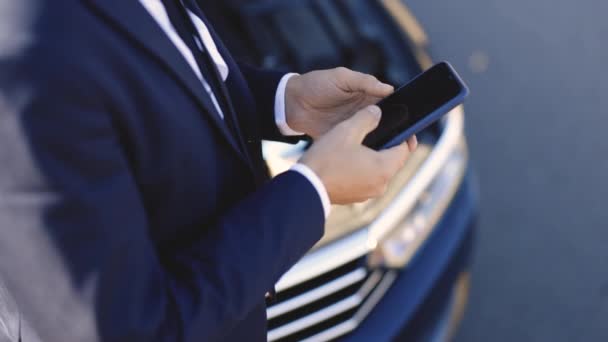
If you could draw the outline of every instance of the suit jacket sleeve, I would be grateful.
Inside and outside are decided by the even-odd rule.
[[[0,64],[0,274],[26,318],[45,341],[169,341],[219,338],[263,300],[264,293],[321,237],[324,223],[323,209],[313,186],[296,171],[282,174],[220,216],[207,234],[177,255],[164,255],[157,250],[149,234],[147,215],[125,152],[117,135],[107,102],[98,101],[100,90],[94,88],[95,80],[72,79],[66,74],[38,79],[35,66],[32,71],[14,64]]]
[[[247,82],[255,100],[258,118],[261,122],[262,132],[262,139],[296,143],[304,138],[301,136],[289,137],[281,134],[276,124],[275,117],[275,97],[278,85],[281,79],[285,74],[284,72],[259,69],[244,63],[238,63],[239,68],[244,77]]]

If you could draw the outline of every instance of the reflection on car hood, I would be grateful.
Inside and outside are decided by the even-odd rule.
[[[326,222],[325,233],[323,237],[314,248],[317,248],[332,241],[369,224],[391,201],[393,197],[397,194],[413,175],[430,153],[433,146],[422,143],[410,157],[402,169],[390,183],[387,191],[382,197],[364,202],[350,205],[333,205],[330,215]],[[293,145],[275,142],[264,142],[263,148],[264,156],[269,167],[272,177],[289,169],[301,156],[306,146],[305,142]]]

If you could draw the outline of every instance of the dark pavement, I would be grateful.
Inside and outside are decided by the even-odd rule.
[[[496,341],[608,341],[608,13],[608,0],[570,0],[438,0],[434,1],[412,0],[407,3],[426,29],[430,37],[434,58],[450,60],[470,84],[472,94],[466,105],[468,133],[474,166],[479,176],[481,193],[481,218],[475,256],[471,298],[457,342]]]

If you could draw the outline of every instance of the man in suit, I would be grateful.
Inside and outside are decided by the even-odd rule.
[[[235,63],[194,2],[171,0],[13,0],[0,4],[0,277],[19,312],[18,319],[5,319],[9,336],[26,341],[159,341],[265,340],[265,292],[322,236],[329,203],[352,203],[380,195],[415,146],[415,140],[384,152],[374,152],[360,145],[364,136],[378,124],[379,108],[371,105],[393,90],[372,77],[341,68],[298,75],[262,71]],[[261,154],[261,139],[294,141],[303,133],[316,141],[293,169],[268,181]]]

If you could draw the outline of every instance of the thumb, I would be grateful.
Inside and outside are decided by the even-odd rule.
[[[398,170],[402,168],[407,160],[410,154],[410,147],[408,141],[406,141],[394,147],[378,152],[382,161],[381,163],[386,167],[391,174],[395,174]]]
[[[383,98],[391,94],[394,89],[391,85],[383,83],[373,76],[344,68],[338,68],[337,77],[342,89],[345,89],[351,92],[359,92],[378,98]]]
[[[350,136],[358,143],[361,143],[367,134],[369,133],[377,127],[380,121],[381,115],[381,111],[379,107],[375,105],[371,105],[362,109],[345,122],[350,132]]]

